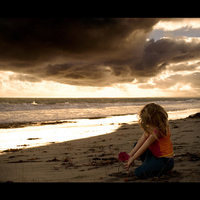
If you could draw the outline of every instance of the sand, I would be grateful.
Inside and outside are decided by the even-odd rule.
[[[200,118],[185,118],[187,119],[174,120],[169,122],[171,130],[175,157],[175,168],[168,174],[158,178],[157,177],[144,180],[138,179],[133,172],[136,167],[141,165],[141,161],[137,160],[135,162],[135,166],[127,171],[123,168],[123,166],[117,159],[119,152],[123,151],[130,152],[133,144],[138,140],[142,133],[142,132],[138,124],[124,124],[114,132],[109,134],[93,137],[65,142],[59,143],[54,143],[49,145],[33,148],[25,148],[18,151],[8,152],[0,156],[0,181],[3,182],[200,182]]]

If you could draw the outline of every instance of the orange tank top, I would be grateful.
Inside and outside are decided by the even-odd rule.
[[[165,157],[173,154],[173,147],[171,139],[171,134],[168,126],[168,131],[166,136],[162,137],[151,145],[150,144],[149,148],[153,154],[154,156],[159,157]]]

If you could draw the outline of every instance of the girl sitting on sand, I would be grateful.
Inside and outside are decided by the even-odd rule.
[[[173,148],[171,140],[171,135],[168,123],[168,115],[164,108],[154,103],[146,104],[143,109],[138,113],[140,127],[143,129],[144,133],[135,145],[131,152],[129,154],[129,158],[125,166],[126,170],[132,165],[134,165],[134,161],[138,158],[144,163],[142,165],[135,169],[135,175],[139,178],[143,179],[152,177],[156,176],[158,177],[162,175],[171,170],[174,166],[173,152]]]

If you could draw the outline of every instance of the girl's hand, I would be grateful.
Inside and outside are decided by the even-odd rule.
[[[134,166],[134,162],[130,157],[125,165],[125,169],[128,170],[130,166]]]

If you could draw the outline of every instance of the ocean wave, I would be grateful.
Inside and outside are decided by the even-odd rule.
[[[148,103],[153,102],[159,104],[164,107],[168,111],[175,111],[191,109],[200,109],[200,98],[178,98],[174,99],[164,98],[129,98],[125,99],[121,98],[105,99],[107,98],[101,99],[5,99],[1,98],[0,101],[0,124],[15,123],[21,123],[51,121],[56,121],[78,119],[92,119],[113,116],[129,115],[137,114],[144,105]]]

